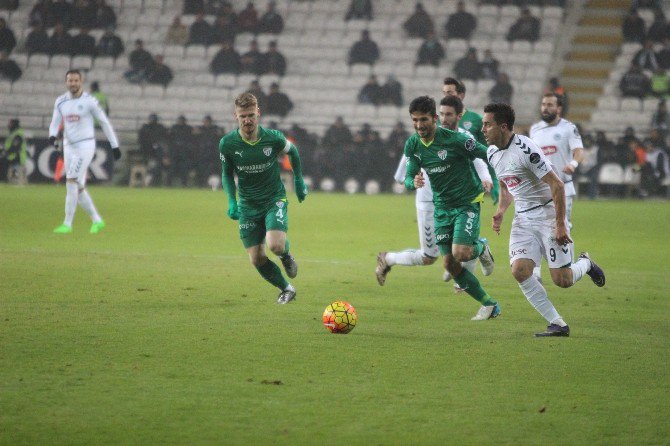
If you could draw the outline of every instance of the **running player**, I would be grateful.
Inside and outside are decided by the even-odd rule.
[[[410,104],[409,111],[416,133],[409,138],[405,144],[404,155],[408,158],[405,185],[410,190],[426,187],[422,167],[430,181],[433,193],[435,228],[435,239],[441,253],[444,257],[444,267],[449,271],[461,288],[482,305],[472,320],[485,320],[499,316],[501,310],[499,304],[483,289],[475,276],[466,269],[461,266],[460,262],[479,257],[482,264],[487,270],[492,271],[494,265],[488,244],[479,239],[479,224],[480,206],[484,194],[483,189],[472,162],[475,157],[484,159],[486,155],[486,147],[478,143],[472,138],[462,133],[439,127],[437,123],[436,103],[433,99],[427,96],[415,98]]]
[[[563,183],[555,172],[551,163],[536,144],[531,139],[513,132],[515,113],[510,105],[493,103],[484,108],[483,131],[489,145],[488,154],[489,163],[494,167],[499,180],[501,193],[497,211],[493,217],[493,228],[499,235],[504,214],[514,200],[515,212],[509,244],[512,273],[528,301],[549,323],[545,332],[536,333],[537,337],[552,336],[569,336],[570,330],[568,325],[559,314],[549,299],[545,289],[533,273],[534,266],[538,264],[543,256],[547,258],[552,279],[557,286],[564,288],[571,287],[587,273],[598,287],[605,286],[605,275],[601,268],[592,261],[586,252],[581,253],[577,262],[573,262],[573,245],[565,215],[565,196]]]
[[[289,250],[289,242],[286,236],[288,228],[288,203],[284,186],[280,178],[279,154],[288,154],[293,169],[295,190],[299,203],[307,197],[307,188],[303,179],[300,157],[296,148],[280,131],[262,128],[258,122],[260,115],[257,98],[250,93],[242,93],[235,100],[235,116],[240,127],[220,139],[219,147],[222,164],[222,180],[228,199],[228,216],[234,220],[239,220],[240,237],[253,265],[264,279],[281,290],[276,303],[285,304],[295,299],[296,290],[284,277],[280,269],[265,253],[265,242],[271,251],[279,257],[289,278],[296,278],[298,266]],[[235,174],[238,179],[237,187],[234,178]]]
[[[579,164],[584,159],[584,152],[582,140],[578,129],[573,123],[561,117],[563,102],[563,97],[555,93],[551,92],[543,95],[540,112],[542,120],[531,126],[529,136],[542,150],[545,156],[555,168],[559,177],[565,185],[566,205],[566,216],[568,221],[569,229],[572,229],[572,218],[573,199],[576,194],[576,189],[573,182],[572,176]],[[540,265],[537,265],[533,273],[541,278]]]
[[[416,190],[416,199],[417,219],[421,246],[421,250],[407,250],[399,252],[380,252],[378,256],[378,264],[375,272],[379,284],[384,285],[387,275],[393,265],[415,266],[420,265],[432,265],[437,259],[439,255],[439,249],[435,241],[435,233],[433,195],[429,180],[424,171],[425,186]],[[463,104],[457,96],[446,96],[440,101],[439,115],[442,126],[450,130],[460,132],[472,137],[467,131],[457,126],[463,112]],[[492,183],[486,162],[476,157],[473,161],[478,176],[481,180],[485,191],[490,192]],[[407,157],[403,155],[394,176],[396,181],[404,183],[406,172]],[[476,260],[462,263],[473,275]],[[458,292],[464,291],[454,282],[454,289]]]
[[[63,151],[66,180],[65,221],[52,232],[59,234],[67,234],[72,233],[72,225],[77,205],[81,205],[93,221],[89,233],[97,234],[105,227],[105,223],[99,214],[85,186],[88,169],[96,150],[94,120],[99,122],[111,146],[114,159],[118,160],[121,156],[117,137],[106,115],[95,98],[83,90],[83,76],[79,70],[69,70],[66,74],[66,84],[68,92],[60,96],[56,99],[49,131],[50,144],[55,145],[61,123],[63,127]]]

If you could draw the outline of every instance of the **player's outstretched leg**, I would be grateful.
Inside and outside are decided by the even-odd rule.
[[[579,259],[587,259],[590,263],[590,269],[586,272],[590,277],[595,284],[599,287],[603,287],[605,285],[606,279],[604,271],[592,260],[587,252],[583,252],[579,254]]]
[[[482,272],[484,276],[488,276],[492,274],[494,267],[494,259],[491,252],[487,238],[482,238],[478,241],[484,246],[479,257],[481,265]]]
[[[72,180],[67,180],[66,183],[65,215],[65,220],[61,225],[54,229],[53,233],[64,234],[72,233],[72,225],[77,205],[79,192],[77,183]]]
[[[466,269],[474,275],[475,274],[476,264],[477,259],[475,259],[465,262],[461,262],[462,267]],[[460,293],[465,291],[456,283],[453,284],[454,292],[456,293]],[[448,274],[448,270],[445,274],[445,275]]]
[[[391,268],[386,262],[386,258],[387,252],[380,252],[377,257],[377,265],[375,271],[376,277],[379,284],[381,286],[385,285],[386,275],[390,272]]]
[[[480,303],[481,305],[477,313],[472,319],[476,321],[486,320],[494,318],[501,314],[501,306],[482,288],[480,283],[476,277],[469,271],[465,268],[462,268],[460,273],[454,277],[456,284],[468,294]]]

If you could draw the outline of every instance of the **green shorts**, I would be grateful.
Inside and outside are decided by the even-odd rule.
[[[240,237],[245,248],[259,245],[264,242],[267,231],[276,230],[284,232],[288,232],[288,201],[284,198],[263,207],[240,207],[239,229]]]
[[[465,245],[474,245],[479,238],[480,230],[480,203],[471,203],[471,204],[449,209],[436,208],[434,212],[436,241],[440,249],[441,255],[450,254],[452,251],[452,244]]]

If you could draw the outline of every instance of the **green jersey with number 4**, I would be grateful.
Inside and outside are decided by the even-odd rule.
[[[280,131],[265,128],[258,126],[258,140],[252,143],[244,140],[237,129],[229,133],[220,140],[219,147],[223,170],[232,168],[238,177],[238,184],[239,204],[241,208],[262,206],[272,202],[286,198],[286,192],[280,177],[281,170],[278,158],[279,153],[287,153],[292,145]]]
[[[406,181],[411,181],[422,167],[428,175],[433,192],[433,202],[436,207],[449,208],[461,206],[475,202],[482,201],[483,193],[482,185],[472,162],[474,158],[486,159],[487,147],[477,142],[469,135],[437,126],[435,137],[431,143],[424,143],[416,132],[407,140],[404,150],[404,154],[408,159],[407,164]]]

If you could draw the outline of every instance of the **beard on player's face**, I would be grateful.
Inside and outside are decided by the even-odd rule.
[[[541,114],[542,120],[548,123],[549,123],[553,122],[556,118],[558,116],[556,112],[552,113],[546,112],[542,112]]]

